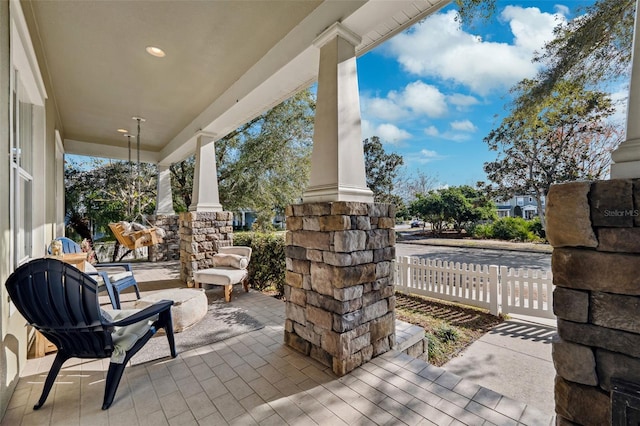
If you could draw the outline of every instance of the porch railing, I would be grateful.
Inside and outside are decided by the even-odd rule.
[[[398,257],[395,263],[395,286],[397,291],[416,294],[443,300],[461,303],[485,309],[495,315],[512,313],[554,319],[552,297],[553,288],[551,273],[531,269],[499,267],[494,265],[480,265],[412,257]]]

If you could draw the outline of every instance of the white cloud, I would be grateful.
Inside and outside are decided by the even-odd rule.
[[[374,136],[378,136],[384,144],[385,143],[396,145],[406,139],[411,138],[412,135],[408,132],[399,128],[393,124],[388,123],[384,123],[376,126],[371,122],[367,120],[362,120],[361,125],[361,140]]]
[[[434,126],[430,126],[425,129],[424,128],[424,133],[429,136],[439,136],[439,132],[437,128]]]
[[[454,121],[450,123],[451,128],[456,131],[469,132],[473,132],[477,131],[477,127],[469,120],[463,120],[459,121]]]
[[[607,120],[611,122],[623,126],[626,124],[627,116],[628,98],[629,94],[628,87],[622,86],[617,91],[610,94],[611,99],[615,109],[615,112]]]
[[[394,121],[413,117],[417,115],[433,118],[441,117],[446,114],[448,109],[446,99],[448,98],[434,86],[426,84],[421,81],[415,81],[410,83],[401,91],[389,91],[385,97],[373,97],[361,96],[361,105],[364,116],[375,118],[385,121]]]
[[[476,97],[467,95],[459,94],[455,94],[447,96],[447,100],[450,104],[455,105],[457,110],[464,111],[469,109],[467,108],[480,103]]]
[[[385,123],[377,126],[376,131],[376,135],[379,136],[382,141],[392,144],[396,144],[403,140],[410,138],[411,134],[404,130],[399,128],[393,124]]]
[[[403,93],[402,103],[410,109],[419,114],[424,114],[430,117],[442,117],[447,111],[446,96],[441,93],[437,87],[426,84],[420,81],[416,81],[407,85]]]
[[[537,8],[532,7],[526,8],[508,5],[501,14],[500,18],[508,22],[514,37],[514,43],[516,47],[522,47],[525,52],[531,53],[542,48],[544,44],[552,39],[552,30],[560,23],[560,19],[565,22],[564,15],[558,13],[554,14],[544,13]]]
[[[363,107],[367,112],[367,114],[380,119],[388,121],[393,121],[401,118],[406,115],[406,111],[402,106],[398,105],[394,99],[390,98],[382,98],[377,97],[373,98],[363,98]]]
[[[415,163],[424,164],[439,160],[446,158],[446,157],[440,154],[433,150],[423,149],[420,151],[407,154],[404,156],[407,161]]]
[[[538,8],[526,8],[509,6],[501,13],[501,18],[509,24],[514,36],[513,44],[483,41],[481,37],[463,31],[455,20],[456,14],[454,10],[433,15],[409,30],[392,38],[386,46],[387,51],[396,58],[406,71],[417,76],[434,77],[452,81],[470,88],[475,94],[486,95],[497,89],[509,88],[523,78],[534,76],[537,70],[536,65],[531,62],[533,51],[542,47],[545,41],[552,39],[552,31],[556,24],[565,20],[564,15],[543,13]]]

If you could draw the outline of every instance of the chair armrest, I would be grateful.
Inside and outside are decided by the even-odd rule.
[[[92,276],[100,276],[103,280],[106,285],[107,283],[110,285],[111,285],[107,272],[102,271],[99,271],[95,272],[83,272],[87,275]],[[98,284],[100,284],[99,281]]]
[[[163,311],[170,309],[174,302],[175,301],[169,300],[161,300],[148,307],[140,311],[121,320],[112,323],[108,323],[105,325],[114,326],[124,326],[136,323],[153,316]]]
[[[120,267],[124,268],[125,271],[132,271],[130,263],[101,263],[93,265],[96,269],[103,268]]]

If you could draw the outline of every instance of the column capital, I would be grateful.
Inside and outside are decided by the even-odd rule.
[[[339,22],[335,22],[318,36],[313,42],[314,46],[318,48],[322,48],[325,44],[337,37],[339,37],[347,41],[355,47],[361,43],[362,39],[359,35],[352,31],[343,24]]]
[[[202,140],[215,141],[218,139],[218,135],[200,130],[193,135],[195,136],[197,140]]]

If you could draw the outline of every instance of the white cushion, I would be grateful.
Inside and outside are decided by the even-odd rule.
[[[234,254],[216,253],[218,254],[213,255],[212,259],[214,267],[229,267],[237,269],[246,269],[248,265],[249,261],[246,257],[240,255]]]
[[[199,270],[194,273],[194,281],[200,283],[219,285],[226,285],[240,283],[248,274],[247,269],[237,269],[229,267],[218,267],[200,270]]]
[[[218,253],[223,254],[232,254],[239,255],[245,257],[250,261],[252,251],[251,247],[245,246],[231,246],[227,247],[218,247]]]
[[[133,275],[132,271],[125,271],[120,273],[110,274],[108,275],[109,279],[112,283],[120,280],[124,278],[129,277]]]

